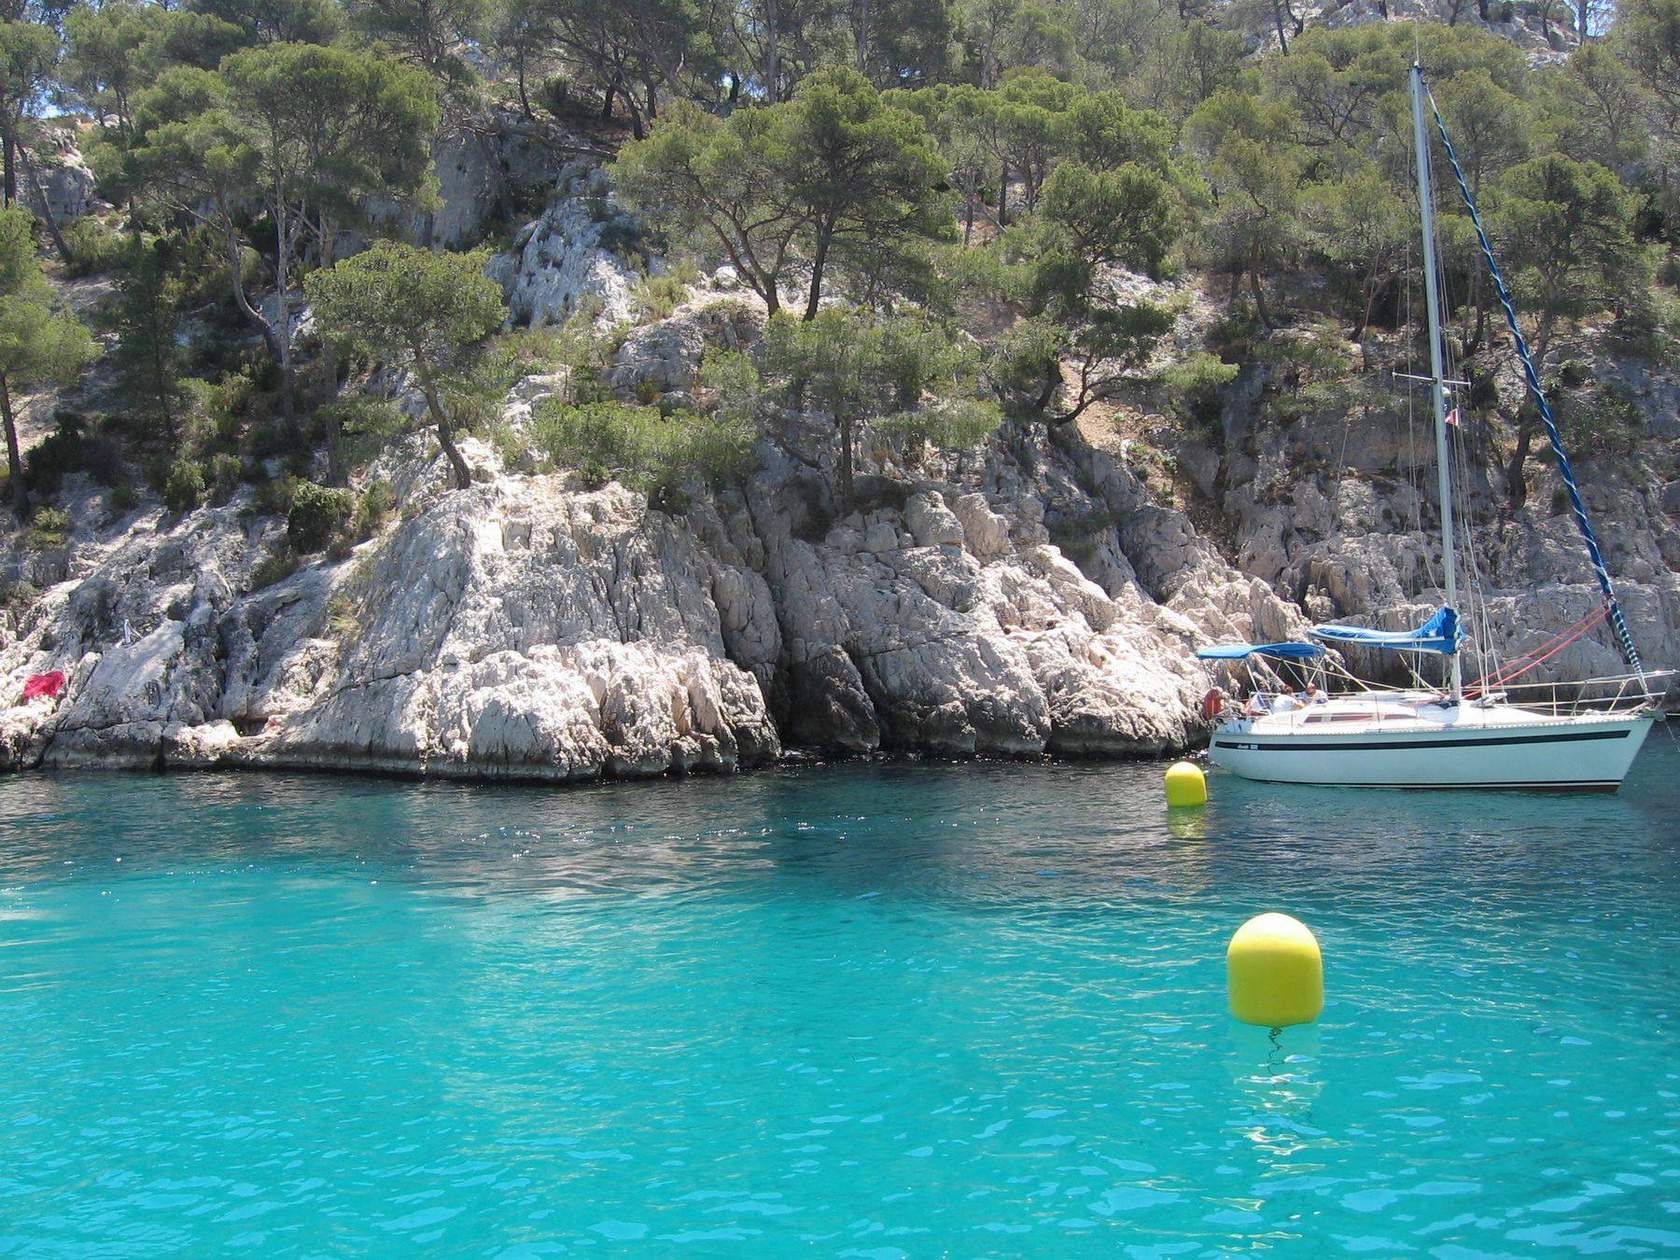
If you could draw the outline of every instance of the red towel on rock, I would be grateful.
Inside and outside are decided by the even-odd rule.
[[[59,697],[65,684],[65,677],[62,671],[55,670],[45,673],[31,676],[26,680],[23,691],[23,699],[25,703],[42,696],[53,698]]]

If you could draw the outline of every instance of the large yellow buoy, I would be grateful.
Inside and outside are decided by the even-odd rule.
[[[1323,978],[1321,952],[1313,933],[1300,921],[1282,913],[1265,913],[1250,919],[1232,936],[1227,953],[1229,1002],[1232,1016],[1246,1023],[1274,1028],[1313,1022],[1323,1010]]]
[[[1208,798],[1204,772],[1199,767],[1189,761],[1180,761],[1169,767],[1165,773],[1165,791],[1169,807],[1182,807],[1199,806],[1205,804]]]

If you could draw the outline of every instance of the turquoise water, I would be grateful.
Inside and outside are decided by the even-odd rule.
[[[1680,754],[1660,729],[1621,796],[1584,798],[1366,793],[1260,787],[1221,777],[1200,819],[1168,825],[1157,766],[810,766],[715,780],[557,790],[286,777],[19,777],[0,783],[0,1254],[29,1256],[320,1255],[1084,1256],[1673,1254],[1680,1245],[1680,867]],[[1278,907],[1315,928],[1327,955],[1328,1006],[1320,1024],[1279,1034],[1234,1025],[1224,1012],[1223,946],[1248,914]]]

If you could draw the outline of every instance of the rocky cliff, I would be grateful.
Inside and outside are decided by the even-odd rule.
[[[1425,616],[1440,598],[1430,451],[1398,404],[1372,406],[1257,361],[1242,370],[1214,426],[1172,420],[1148,390],[1076,428],[1008,427],[971,452],[865,444],[855,503],[837,501],[832,428],[821,416],[778,415],[750,483],[717,494],[696,486],[676,515],[615,484],[591,490],[567,472],[536,473],[504,443],[466,442],[476,484],[453,492],[428,435],[403,438],[365,475],[397,486],[404,513],[341,560],[318,557],[274,581],[285,521],[262,513],[250,487],[222,506],[175,515],[145,497],[134,510],[77,474],[64,487],[71,528],[63,546],[0,549],[0,707],[0,766],[328,767],[446,775],[572,780],[760,765],[791,747],[1014,755],[1140,755],[1183,749],[1205,734],[1197,703],[1212,679],[1192,655],[1207,640],[1288,637],[1311,619],[1354,616],[1394,627]],[[1483,642],[1509,655],[1597,606],[1596,590],[1549,472],[1517,512],[1495,491],[1471,438],[1465,490],[1486,602],[1470,610]],[[612,245],[631,233],[585,166],[563,170],[556,196],[491,265],[521,323],[560,322],[585,305],[607,324],[631,313],[636,270]],[[1582,470],[1631,621],[1652,665],[1680,665],[1680,490],[1634,458],[1602,457]],[[606,375],[621,396],[680,398],[693,388],[706,345],[747,345],[763,317],[724,268],[705,280],[673,315],[629,331]],[[1591,371],[1625,377],[1649,439],[1672,446],[1675,382],[1607,353]],[[1192,283],[1179,282],[1177,354],[1200,348],[1217,312]],[[1535,676],[1583,676],[1616,668],[1603,637],[1582,639]],[[543,375],[516,384],[502,406],[505,433],[525,432],[534,402],[564,383]],[[68,676],[63,697],[17,704],[27,677],[57,668]],[[437,231],[484,211],[448,204]]]
[[[153,505],[107,525],[108,495],[86,488],[69,499],[75,528],[63,549],[7,557],[14,572],[40,594],[9,607],[0,636],[0,694],[17,697],[27,676],[58,667],[69,676],[64,696],[0,712],[0,755],[7,766],[294,766],[556,779],[643,775],[765,763],[787,744],[960,753],[1145,755],[1182,747],[1197,738],[1196,701],[1207,684],[1190,651],[1209,634],[1285,633],[1299,617],[1261,582],[1226,567],[1180,514],[1150,504],[1136,475],[1074,436],[1025,435],[916,469],[890,468],[863,478],[859,508],[837,513],[822,441],[766,443],[764,468],[749,487],[695,500],[676,518],[617,485],[585,491],[561,476],[508,473],[487,446],[467,448],[483,480],[468,491],[444,492],[443,470],[417,437],[389,460],[419,507],[342,561],[318,563],[256,590],[252,578],[278,541],[280,522],[252,515],[247,498],[176,517]],[[1052,538],[1077,539],[1078,565]]]

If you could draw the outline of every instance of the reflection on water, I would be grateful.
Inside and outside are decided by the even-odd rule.
[[[808,765],[722,779],[558,789],[281,776],[29,776],[0,781],[0,1010],[10,1087],[0,1102],[0,1254],[559,1254],[591,1249],[726,1255],[1213,1255],[1246,1250],[1519,1254],[1540,1245],[1610,1252],[1680,1248],[1670,1202],[1680,1175],[1680,1074],[1672,1040],[1680,923],[1680,755],[1655,740],[1620,797],[1583,799],[1272,788],[1215,775],[1204,811],[1165,811],[1158,766]],[[1328,1003],[1321,1023],[1274,1034],[1225,1015],[1223,948],[1236,925],[1266,908],[1299,914],[1325,945]]]

